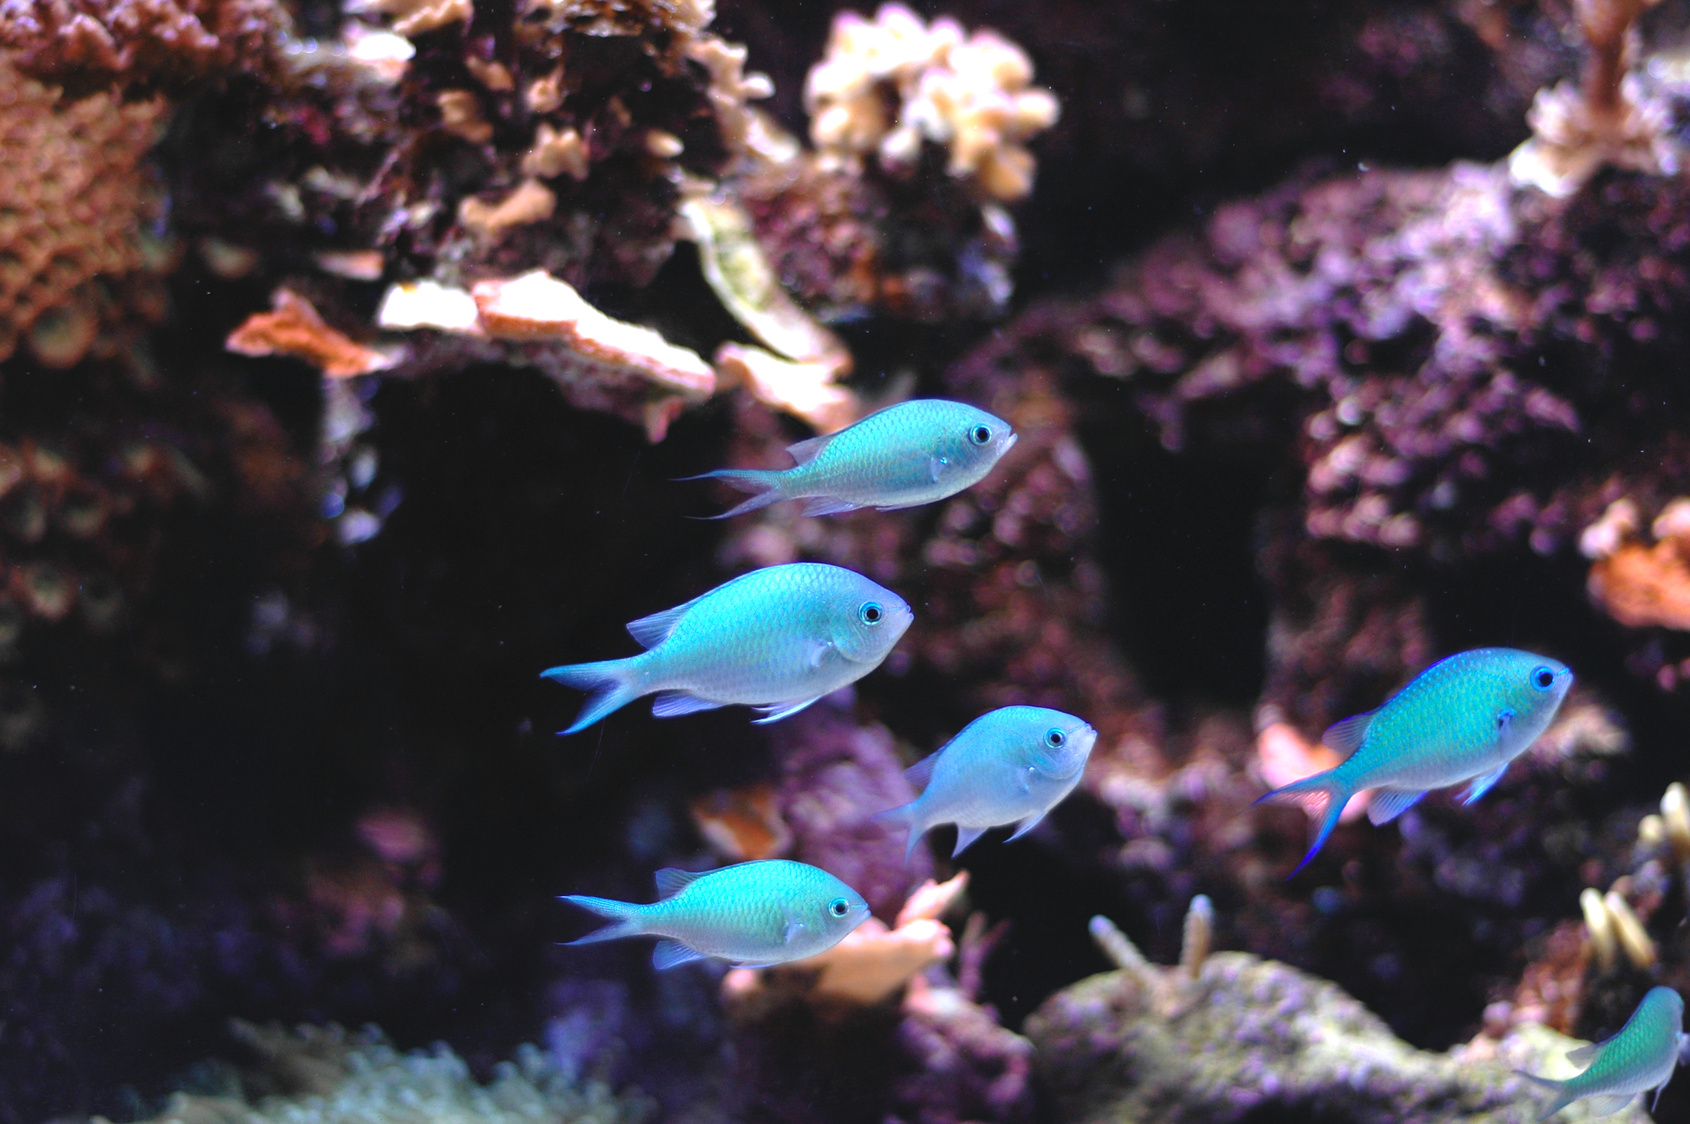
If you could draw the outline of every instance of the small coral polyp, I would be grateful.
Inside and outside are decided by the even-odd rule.
[[[940,18],[929,25],[904,5],[883,4],[872,22],[851,11],[836,16],[824,59],[809,71],[803,99],[812,116],[811,137],[818,150],[851,161],[873,156],[886,170],[908,169],[918,161],[924,142],[946,147],[949,175],[974,181],[987,197],[1005,202],[1021,198],[1032,192],[1035,160],[1022,143],[1055,123],[1060,109],[1053,94],[1031,86],[1033,64],[1018,46],[987,28],[968,35],[954,19]],[[887,115],[888,94],[895,95],[900,107],[895,121]]]

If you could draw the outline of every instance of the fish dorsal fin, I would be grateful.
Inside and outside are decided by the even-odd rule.
[[[676,868],[663,868],[656,873],[655,880],[660,900],[670,898],[707,872],[691,872]]]
[[[1583,1065],[1594,1061],[1601,1047],[1602,1043],[1592,1043],[1569,1051],[1566,1055],[1567,1060],[1576,1065]]]
[[[647,649],[654,648],[666,640],[684,615],[700,599],[696,598],[681,605],[631,621],[625,627],[635,640]]]
[[[676,941],[666,939],[659,942],[655,947],[653,953],[653,964],[656,969],[662,970],[705,958],[703,954]]]
[[[827,434],[804,440],[788,446],[787,451],[793,458],[797,465],[804,465],[815,459],[832,439],[834,434]]]
[[[1346,757],[1350,756],[1360,747],[1375,711],[1368,711],[1342,720],[1329,727],[1322,736],[1322,742],[1333,750]]]
[[[925,788],[931,781],[941,750],[930,755],[907,768],[904,772],[906,779],[913,785]]]

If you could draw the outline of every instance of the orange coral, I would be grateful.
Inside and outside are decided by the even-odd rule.
[[[137,233],[151,199],[142,163],[166,106],[160,99],[124,104],[108,93],[66,102],[58,91],[23,77],[0,59],[0,198],[6,202],[0,213],[0,359],[10,356],[18,341],[49,311],[63,309],[73,326],[83,324],[90,313],[74,307],[88,299],[84,289],[93,279],[130,273],[143,264]],[[43,349],[55,366],[76,362],[81,352],[63,348],[66,332],[46,332]],[[86,350],[93,333],[68,332]]]
[[[272,0],[10,0],[0,8],[0,47],[14,51],[19,69],[35,77],[56,82],[74,82],[89,88],[135,83],[150,87],[181,84],[240,69],[267,72],[273,64],[286,17]]]
[[[358,344],[342,333],[326,324],[308,301],[284,287],[274,293],[274,311],[253,314],[227,338],[226,345],[230,350],[249,356],[285,355],[305,360],[330,377],[346,377],[371,373],[392,366],[391,357]]]
[[[1594,558],[1586,584],[1591,597],[1616,621],[1629,627],[1661,626],[1690,631],[1690,501],[1674,500],[1665,507],[1650,529],[1657,541],[1651,546],[1638,539],[1639,522],[1634,504],[1624,498],[1610,506],[1606,514],[1581,535],[1581,548]]]

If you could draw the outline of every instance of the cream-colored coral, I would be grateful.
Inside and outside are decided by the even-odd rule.
[[[542,221],[551,217],[556,207],[556,195],[535,179],[529,178],[497,203],[488,203],[471,195],[460,202],[458,216],[459,222],[486,241],[497,242],[510,228]]]
[[[408,37],[436,29],[461,21],[467,24],[473,16],[473,0],[369,0],[368,9],[396,17],[393,26],[394,33]]]
[[[435,100],[441,114],[442,124],[447,131],[476,144],[483,144],[493,136],[493,127],[482,118],[478,99],[473,92],[463,89],[449,89],[438,93]]]
[[[948,172],[975,181],[986,195],[1003,201],[1021,198],[1033,189],[1034,159],[1023,143],[1056,122],[1060,107],[1051,92],[1031,86],[1033,64],[1018,46],[989,29],[967,34],[957,22],[943,17],[928,24],[902,4],[887,3],[870,22],[852,11],[836,16],[825,56],[808,74],[804,94],[813,143],[824,152],[855,159],[874,152],[885,166],[896,168],[914,163],[925,141],[944,146],[949,152]],[[888,118],[884,97],[889,86],[901,105],[895,121]]]
[[[1600,166],[1611,165],[1657,175],[1677,172],[1677,154],[1668,134],[1673,119],[1669,106],[1644,99],[1637,77],[1629,73],[1634,49],[1633,25],[1638,17],[1660,0],[1575,0],[1575,12],[1590,51],[1579,86],[1565,83],[1538,91],[1527,118],[1534,134],[1509,156],[1509,173],[1515,183],[1536,188],[1556,198],[1572,195]]]
[[[565,174],[578,181],[586,179],[589,171],[589,155],[581,134],[571,126],[558,131],[543,120],[537,127],[532,147],[525,154],[521,163],[521,169],[525,175],[542,178],[552,178]]]

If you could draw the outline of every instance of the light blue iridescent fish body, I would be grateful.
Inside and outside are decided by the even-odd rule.
[[[1580,1047],[1566,1055],[1573,1064],[1589,1063],[1581,1073],[1564,1080],[1552,1080],[1521,1072],[1523,1076],[1556,1096],[1538,1121],[1544,1121],[1575,1101],[1590,1097],[1589,1110],[1595,1116],[1609,1115],[1624,1110],[1638,1093],[1655,1088],[1655,1104],[1690,1044],[1690,1037],[1682,1032],[1684,1001],[1674,989],[1656,986],[1649,991],[1620,1031],[1605,1041]]]
[[[576,733],[637,698],[656,692],[652,713],[663,718],[734,704],[756,705],[765,714],[758,722],[777,721],[869,673],[883,661],[914,618],[910,608],[897,594],[850,570],[818,563],[797,563],[756,569],[682,605],[629,623],[628,630],[649,651],[623,659],[555,667],[541,673],[545,678],[592,692],[575,723],[562,733]]]
[[[978,717],[935,753],[905,772],[912,782],[926,787],[915,801],[879,814],[875,819],[904,827],[908,832],[906,860],[926,831],[941,824],[956,823],[958,832],[953,858],[989,828],[1016,823],[1020,825],[1011,840],[1027,833],[1079,783],[1097,734],[1086,721],[1054,709],[1011,705]]]
[[[1488,648],[1458,653],[1428,667],[1378,709],[1337,722],[1322,736],[1328,747],[1350,756],[1336,767],[1269,792],[1262,801],[1325,802],[1323,817],[1311,847],[1292,876],[1309,863],[1333,830],[1347,801],[1361,790],[1373,790],[1368,809],[1370,822],[1381,824],[1394,819],[1432,789],[1469,782],[1461,802],[1471,804],[1500,779],[1510,762],[1526,750],[1551,722],[1574,677],[1566,666],[1549,658],[1514,649]]]
[[[789,499],[808,499],[805,515],[825,515],[868,506],[885,510],[929,504],[953,495],[981,480],[1018,439],[1007,422],[974,407],[953,401],[930,399],[909,401],[883,409],[838,432],[800,442],[788,448],[797,465],[787,470],[722,469],[689,479],[718,478],[744,491],[759,493],[717,518],[731,517]]]
[[[693,873],[671,868],[659,871],[656,877],[660,901],[645,905],[581,895],[567,895],[562,898],[616,922],[569,944],[580,944],[647,935],[662,937],[652,957],[659,970],[710,956],[746,966],[763,966],[807,958],[830,949],[865,920],[871,912],[861,895],[827,872],[807,864],[781,860],[745,862],[711,872]]]

